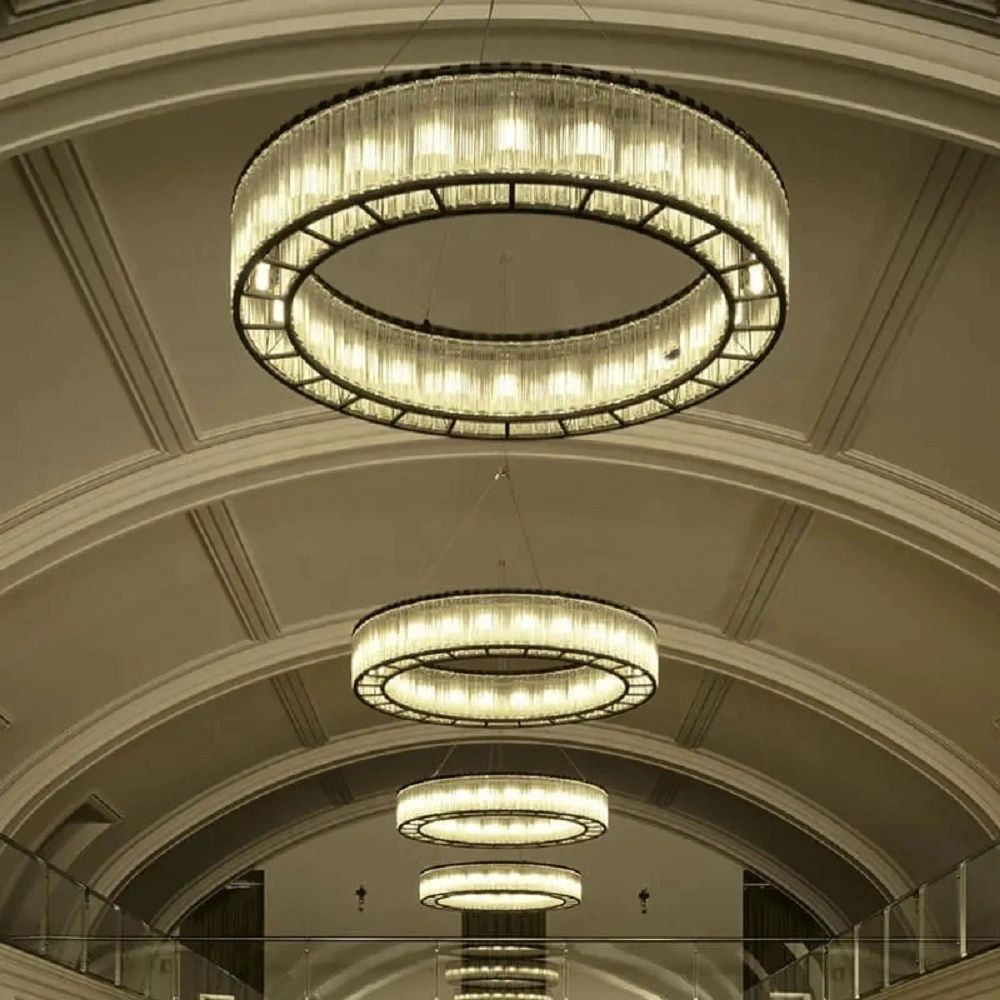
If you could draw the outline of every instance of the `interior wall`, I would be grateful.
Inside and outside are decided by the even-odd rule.
[[[492,860],[518,857],[516,852],[493,853],[432,847],[407,840],[396,834],[391,814],[386,813],[355,822],[304,842],[264,862],[266,894],[265,928],[268,935],[459,935],[461,921],[457,914],[423,908],[417,900],[417,877],[422,868],[451,861]],[[521,859],[563,863],[582,870],[584,902],[577,908],[548,915],[549,936],[641,936],[742,937],[742,868],[727,858],[655,826],[613,814],[609,833],[596,841],[583,845],[522,852]],[[648,913],[643,915],[636,895],[645,886],[651,894]],[[364,913],[358,911],[355,890],[363,883],[368,895]]]

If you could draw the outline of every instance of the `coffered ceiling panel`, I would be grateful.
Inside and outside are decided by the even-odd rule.
[[[80,555],[8,592],[0,602],[3,672],[2,707],[15,723],[0,742],[0,760],[5,768],[91,714],[169,670],[173,670],[195,658],[245,639],[245,634],[187,517],[174,517],[136,531]]]
[[[899,759],[821,715],[751,685],[733,683],[702,746],[771,775],[832,812],[880,845],[917,881],[936,876],[958,857],[966,856],[988,843],[988,835],[954,800]]]
[[[989,721],[1000,713],[1000,677],[995,664],[1000,635],[996,593],[910,548],[829,517],[817,516],[793,557],[762,618],[757,640],[788,650],[845,675],[920,717],[991,766],[1000,763],[1000,734]]]
[[[128,743],[91,768],[47,804],[45,814],[58,815],[94,791],[122,816],[73,864],[73,873],[87,881],[102,862],[149,826],[212,787],[229,780],[250,767],[300,747],[299,741],[269,681],[242,688],[179,716]],[[32,816],[32,826],[37,828],[44,815]],[[22,841],[31,839],[27,829],[18,833]]]
[[[234,331],[228,304],[229,270],[229,206],[235,180],[246,159],[273,127],[319,98],[317,94],[258,95],[242,102],[227,102],[144,119],[80,139],[81,153],[131,275],[148,310],[155,333],[199,430],[206,431],[295,409],[316,409],[263,374],[242,348]]]
[[[501,584],[531,586],[537,580],[504,483],[497,483],[456,538],[456,533],[491,482],[498,464],[475,458],[363,468],[265,489],[235,499],[232,505],[280,620],[287,624],[392,601],[426,590],[449,590]],[[704,481],[630,468],[598,469],[570,461],[518,459],[511,470],[524,523],[543,586],[592,594],[679,617],[718,625],[729,610],[775,506],[771,500]]]
[[[791,288],[788,324],[776,349],[752,376],[713,400],[708,406],[808,434],[842,363],[928,169],[937,144],[923,136],[817,110],[708,92],[705,98],[723,109],[760,140],[778,165],[787,188],[790,206]]]
[[[873,392],[862,423],[853,443],[854,449],[927,477],[1000,510],[1000,465],[997,461],[998,429],[996,374],[1000,369],[1000,339],[996,335],[1000,304],[1000,286],[996,279],[996,263],[1000,256],[1000,163],[993,159],[985,165],[952,243],[941,247],[932,282],[917,303],[884,375]]]
[[[0,438],[0,516],[37,496],[152,450],[152,442],[143,427],[54,242],[46,232],[17,167],[10,161],[0,164],[0,197],[6,246],[0,273],[0,287],[6,348],[0,371],[0,397],[3,401],[3,433]]]
[[[767,854],[779,845],[781,862],[801,874],[820,891],[836,901],[852,920],[862,919],[885,902],[877,889],[850,864],[816,841],[765,810],[705,784],[689,781],[682,785],[671,808],[673,812],[694,817],[744,840]]]

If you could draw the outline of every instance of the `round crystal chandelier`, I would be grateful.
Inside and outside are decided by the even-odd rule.
[[[581,878],[579,872],[571,868],[547,864],[520,862],[474,862],[431,867],[421,872],[419,882],[420,902],[427,906],[459,910],[484,911],[531,911],[569,908],[581,902]]]
[[[544,775],[516,774],[490,774],[486,775],[465,775],[436,778],[407,785],[397,795],[396,815],[397,829],[403,835],[416,840],[453,846],[480,847],[538,847],[570,844],[592,839],[606,832],[608,824],[608,795],[601,787],[583,781]]]
[[[493,590],[461,592],[418,598],[378,609],[354,626],[350,675],[357,696],[368,705],[399,718],[467,726],[536,726],[602,718],[640,705],[654,693],[658,678],[658,655],[655,625],[633,610],[591,598],[538,590]]]
[[[559,981],[559,974],[556,970],[542,964],[468,964],[445,970],[445,981],[461,983],[463,990],[494,989],[524,989],[534,987],[540,988]]]
[[[788,274],[788,208],[782,181],[768,156],[741,128],[696,102],[639,80],[569,66],[481,64],[456,66],[380,80],[310,110],[275,133],[253,156],[236,186],[231,213],[232,308],[236,327],[250,352],[268,372],[301,394],[346,414],[415,431],[471,438],[546,438],[611,430],[675,413],[716,394],[747,374],[768,354],[785,322]],[[665,288],[658,303],[604,323],[569,329],[487,333],[412,323],[352,299],[317,274],[317,268],[349,246],[402,225],[476,213],[546,213],[580,218],[626,228],[674,248],[698,264],[702,276],[683,289]]]

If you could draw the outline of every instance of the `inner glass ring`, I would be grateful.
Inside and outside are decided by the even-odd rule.
[[[500,910],[532,911],[565,908],[576,903],[568,898],[540,892],[497,891],[487,892],[470,891],[466,892],[457,891],[430,898],[428,901],[437,906],[450,909],[491,911]]]
[[[472,817],[460,816],[436,818],[413,824],[421,838],[445,844],[468,846],[489,846],[492,842],[482,840],[483,833],[492,833],[495,846],[511,846],[524,843],[535,845],[552,845],[570,842],[583,838],[588,832],[588,826],[578,820],[523,811],[515,813],[483,812]]]
[[[456,721],[476,722],[482,719],[530,722],[572,717],[605,709],[620,701],[627,692],[627,684],[623,678],[606,669],[582,665],[527,673],[477,673],[426,666],[419,666],[397,673],[386,681],[383,687],[384,696],[394,704],[410,711]]]

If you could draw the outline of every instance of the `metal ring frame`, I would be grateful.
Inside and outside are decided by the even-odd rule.
[[[457,645],[409,652],[377,662],[358,673],[352,668],[354,690],[357,697],[376,710],[398,718],[435,724],[489,728],[525,728],[602,719],[637,707],[647,701],[656,691],[657,678],[639,664],[609,653],[570,648],[548,643],[511,642],[488,645]],[[597,671],[616,677],[621,683],[619,693],[605,702],[591,705],[586,710],[550,714],[543,717],[498,719],[464,714],[426,711],[392,698],[390,682],[393,678],[420,669],[432,670],[439,677],[453,679],[457,685],[466,677],[485,674],[461,669],[461,662],[473,659],[494,659],[503,668],[512,657],[539,662],[540,670],[514,675],[505,668],[484,675],[508,678],[516,675],[529,685],[562,672]],[[354,653],[366,627],[378,618],[398,610],[447,598],[482,597],[497,595],[533,595],[582,601],[629,615],[649,629],[655,642],[656,627],[648,618],[624,606],[580,595],[539,590],[497,589],[486,591],[463,591],[427,596],[399,602],[379,609],[362,618],[355,627],[353,635]]]
[[[595,818],[571,813],[525,807],[521,809],[495,809],[491,810],[459,809],[414,817],[396,826],[400,834],[414,840],[446,846],[482,849],[519,847],[526,848],[564,846],[594,839],[607,832],[607,824]],[[426,831],[428,826],[442,821],[455,820],[490,820],[496,818],[522,818],[527,821],[538,819],[563,821],[576,826],[576,833],[562,838],[517,841],[507,840],[500,844],[482,843],[430,835]],[[581,780],[541,774],[503,772],[495,774],[471,774],[453,775],[413,782],[403,786],[397,794],[397,803],[403,797],[407,790],[451,781],[484,779],[545,781],[553,779],[584,788],[596,790],[608,798],[602,788]]]
[[[233,298],[234,323],[246,347],[265,370],[302,395],[333,409],[369,420],[425,433],[471,438],[559,437],[615,429],[673,414],[722,391],[749,373],[772,349],[785,323],[788,292],[779,266],[757,242],[725,220],[705,210],[648,189],[598,179],[539,173],[489,173],[441,176],[388,185],[321,206],[276,232],[243,261],[236,277]],[[436,218],[499,212],[555,214],[587,219],[622,227],[665,243],[693,259],[705,272],[701,279],[648,309],[605,324],[504,339],[512,346],[541,340],[584,338],[676,306],[708,279],[716,283],[728,311],[725,333],[698,363],[651,388],[621,400],[563,411],[499,416],[453,411],[391,397],[334,371],[311,353],[292,320],[295,295],[308,282],[323,295],[332,310],[349,310],[367,319],[382,320],[402,330],[456,341],[498,340],[498,336],[410,323],[352,300],[315,275],[316,267],[351,244],[397,227]],[[452,67],[392,78],[319,106],[288,124],[259,149],[243,173],[280,138],[328,108],[368,92],[408,82],[450,75],[528,72],[596,80],[657,94],[711,118],[736,134],[762,156],[780,184],[780,177],[760,147],[733,123],[680,95],[621,76],[547,65],[493,64]],[[509,195],[505,203],[470,206],[448,206],[449,191],[468,185],[506,185]],[[332,240],[313,227],[320,220],[360,208],[373,224],[342,239]],[[593,209],[596,192],[623,195],[655,206],[636,220]],[[526,203],[519,194],[534,185],[570,188],[580,193],[574,208],[563,208]],[[375,206],[385,198],[420,190],[431,195],[426,209],[398,218],[384,218]],[[695,238],[684,241],[649,224],[669,208],[708,226]],[[296,234],[308,234],[320,249],[307,261],[293,264],[282,258],[282,244]],[[723,233],[742,246],[742,260],[720,267],[707,252],[709,241]],[[289,281],[263,294],[252,286],[255,268],[262,263],[289,274]],[[261,298],[282,303],[280,319],[253,313],[258,322],[247,322],[247,303]],[[750,268],[761,265],[767,273],[767,290],[760,295],[748,292]],[[716,361],[735,362],[738,367],[721,381],[708,371]],[[759,350],[738,343],[740,334],[768,333]],[[700,387],[691,399],[679,391],[686,384]]]

